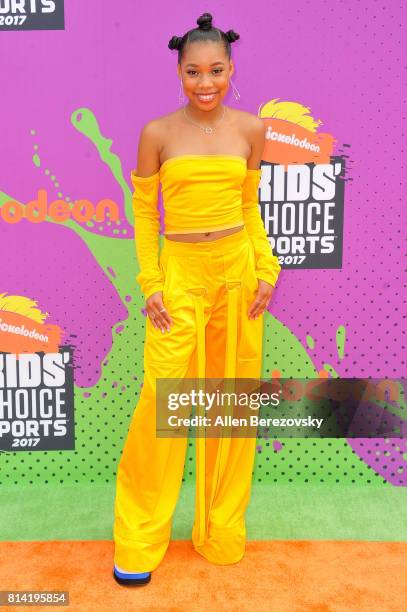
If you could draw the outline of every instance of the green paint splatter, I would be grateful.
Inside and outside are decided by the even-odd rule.
[[[96,147],[102,160],[110,169],[119,186],[122,190],[125,204],[125,216],[131,225],[133,222],[132,193],[128,185],[123,176],[121,161],[119,157],[110,151],[113,141],[104,137],[101,133],[97,119],[90,109],[84,107],[76,110],[72,113],[71,118],[72,125],[80,132],[84,134]]]
[[[314,349],[315,347],[315,343],[313,337],[309,335],[307,335],[306,338],[306,342],[308,346],[310,349]]]
[[[323,365],[323,369],[331,374],[331,376],[336,378],[340,376],[339,375],[336,371],[330,364],[326,363],[324,364]]]
[[[32,160],[34,164],[36,167],[40,167],[41,164],[39,155],[38,154],[34,154],[32,157]]]
[[[344,355],[345,342],[346,338],[345,328],[342,324],[337,329],[336,333],[336,337],[337,351],[340,359],[343,359]]]

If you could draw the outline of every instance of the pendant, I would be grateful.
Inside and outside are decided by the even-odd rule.
[[[205,127],[204,129],[205,133],[210,134],[212,134],[214,130],[212,127]]]

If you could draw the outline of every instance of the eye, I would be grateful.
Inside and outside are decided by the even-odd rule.
[[[221,68],[217,68],[212,71],[217,74],[223,72],[223,69]],[[189,75],[193,75],[197,73],[197,71],[193,70],[187,70],[187,74]]]

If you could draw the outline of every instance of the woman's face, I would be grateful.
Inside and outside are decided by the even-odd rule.
[[[225,96],[229,88],[229,80],[234,71],[233,62],[229,61],[223,45],[217,42],[207,41],[207,42],[187,44],[181,63],[177,67],[178,75],[182,80],[184,92],[188,98],[191,105],[201,110],[211,110],[217,106]],[[211,94],[206,100],[198,95],[201,94]]]

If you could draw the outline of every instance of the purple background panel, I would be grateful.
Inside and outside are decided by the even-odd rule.
[[[377,2],[288,2],[260,0],[252,6],[246,2],[147,3],[74,0],[66,4],[65,31],[1,33],[0,50],[4,86],[2,94],[1,189],[21,201],[32,199],[45,178],[32,162],[33,142],[38,144],[42,167],[48,166],[70,198],[87,197],[93,202],[108,196],[123,205],[122,192],[90,141],[74,128],[69,117],[79,107],[91,108],[105,137],[113,139],[112,151],[121,158],[126,179],[136,164],[138,134],[146,121],[177,109],[179,84],[176,73],[177,54],[166,47],[170,38],[194,27],[196,18],[205,10],[214,14],[214,25],[239,32],[241,39],[231,47],[236,67],[234,81],[242,97],[238,104],[230,93],[224,103],[255,113],[260,105],[273,98],[296,101],[309,106],[314,117],[322,119],[321,131],[331,132],[338,142],[350,144],[345,199],[343,270],[286,270],[281,275],[270,310],[304,343],[307,332],[316,339],[312,355],[318,369],[327,360],[344,376],[404,376],[405,335],[401,316],[403,280],[400,263],[402,254],[402,199],[405,171],[403,164],[405,139],[402,101],[401,58],[405,49],[402,4]],[[347,336],[344,359],[339,363],[336,359],[335,330],[344,324]],[[66,244],[72,255],[72,270],[81,267],[81,250]],[[17,236],[5,230],[3,222],[0,228],[2,242],[8,249]],[[43,245],[51,254],[54,232],[44,229]],[[41,288],[49,310],[55,287]],[[14,276],[15,291],[23,294],[27,288]],[[57,198],[57,190],[50,183],[46,189]]]

